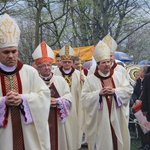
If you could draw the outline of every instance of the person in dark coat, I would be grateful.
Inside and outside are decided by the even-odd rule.
[[[132,95],[132,99],[133,103],[138,99],[142,99],[141,98],[143,87],[143,81],[144,77],[148,70],[148,66],[144,66],[146,65],[142,66],[141,65],[139,72],[139,77],[136,81],[136,83],[134,87],[134,90]]]
[[[144,80],[145,75],[150,72],[150,67],[143,65],[145,66],[141,66],[140,68],[140,72],[139,70],[140,77],[138,78],[134,87],[134,90],[132,96],[132,100],[134,104],[137,99],[142,100],[143,90],[143,85],[145,81]],[[149,134],[144,134],[139,124],[138,127],[138,133],[140,137],[141,142],[141,146],[138,147],[138,149],[148,150],[146,149],[149,145],[148,144],[148,137],[150,137]]]
[[[148,121],[150,121],[150,91],[149,93],[150,85],[150,66],[147,66],[147,67],[146,71],[147,70],[145,74],[142,82],[141,83],[140,85],[140,81],[138,81],[139,83],[138,82],[136,87],[135,85],[135,90],[138,86],[139,88],[139,93],[140,91],[142,92],[137,94],[138,95],[140,94],[140,98],[138,98],[142,101],[142,105],[141,109],[143,113],[144,116],[146,116]],[[142,144],[141,148],[144,150],[150,150],[150,132],[149,132],[145,134],[143,132],[140,127],[139,129],[139,134],[141,138],[141,142]],[[140,87],[141,84],[141,89]],[[138,80],[140,80],[139,78]]]
[[[144,116],[146,116],[148,121],[150,121],[150,71],[149,73],[145,75],[143,87],[143,93],[141,98],[142,102],[142,109],[141,107]],[[150,66],[148,67],[149,69],[150,67]]]

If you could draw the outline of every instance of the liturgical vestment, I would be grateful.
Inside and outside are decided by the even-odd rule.
[[[79,149],[81,146],[82,139],[83,133],[82,127],[84,120],[84,116],[83,112],[81,108],[81,104],[80,100],[81,94],[81,86],[80,77],[80,73],[79,71],[74,69],[75,68],[71,68],[72,70],[70,74],[69,73],[70,82],[67,84],[69,84],[71,93],[73,98],[72,103],[72,104],[75,109],[74,111],[76,112],[77,116],[77,122],[74,121],[74,132],[73,130],[74,136],[74,141],[75,141],[77,146],[76,149]],[[65,78],[67,76],[61,72],[63,71],[59,71],[62,70],[62,66],[61,68],[55,70],[55,74],[59,76],[61,76]]]
[[[51,79],[50,80],[50,84],[48,85],[49,87],[52,83],[56,87],[57,91],[60,96],[59,99],[63,99],[68,100],[71,105],[70,111],[68,117],[62,123],[62,120],[58,117],[57,116],[58,138],[58,150],[75,150],[74,146],[75,142],[73,138],[75,133],[71,131],[75,130],[74,129],[74,127],[76,115],[75,111],[72,110],[74,106],[72,106],[72,95],[71,95],[69,87],[67,83],[63,78],[59,76],[53,75]]]
[[[130,150],[130,137],[128,129],[128,124],[126,118],[126,111],[128,107],[128,103],[130,99],[132,92],[132,88],[129,84],[129,83],[124,74],[114,71],[113,75],[111,76],[115,87],[115,94],[116,95],[112,96],[111,111],[109,115],[109,113],[107,100],[105,96],[101,96],[99,95],[103,85],[100,79],[96,76],[94,74],[87,77],[84,84],[82,91],[81,101],[82,105],[85,115],[84,131],[87,139],[88,145],[90,150],[94,150],[94,149],[96,145],[96,150],[113,150],[113,149],[112,128],[116,136],[118,150]]]
[[[23,65],[20,69],[13,73],[14,77],[15,76],[17,72],[17,76],[21,80],[16,80],[21,82],[19,83],[12,83],[14,86],[18,84],[18,88],[22,88],[22,93],[19,94],[23,95],[21,97],[26,101],[23,101],[24,105],[24,111],[26,112],[23,116],[21,112],[20,111],[21,118],[21,122],[23,133],[24,144],[25,150],[50,150],[50,144],[48,123],[48,119],[50,104],[50,93],[48,88],[43,81],[39,76],[36,70],[32,67],[27,65]],[[1,125],[0,132],[0,149],[3,150],[13,150],[13,142],[12,135],[12,127],[11,116],[9,108],[8,109],[8,116],[7,125],[6,123],[4,127],[2,123]],[[3,121],[1,120],[6,118],[6,106],[4,102],[5,97],[6,96],[2,94],[5,92],[4,85],[7,85],[1,82],[5,82],[1,80],[0,81],[0,110],[1,124]],[[28,118],[32,118],[30,123],[26,123],[26,120],[28,120]],[[3,78],[3,74],[1,71],[0,75],[1,79]]]

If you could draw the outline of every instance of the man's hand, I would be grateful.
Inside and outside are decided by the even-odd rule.
[[[84,81],[84,75],[82,74],[80,74],[80,79],[83,83]]]
[[[108,95],[113,95],[115,93],[115,89],[110,87],[105,87],[106,90]]]
[[[105,87],[100,90],[100,95],[113,95],[115,93],[115,89],[114,89],[110,87]]]
[[[57,100],[55,98],[51,97],[51,105],[52,107],[56,107],[57,103]]]
[[[11,106],[19,106],[22,102],[22,100],[20,94],[14,91],[9,91],[6,95],[6,105]]]
[[[103,87],[100,91],[100,95],[106,95],[107,94],[107,90],[104,88]]]

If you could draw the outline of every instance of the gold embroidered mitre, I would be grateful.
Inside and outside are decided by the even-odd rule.
[[[117,44],[115,40],[108,34],[101,40],[106,44],[107,44],[110,49],[110,52],[115,53],[115,52],[117,48]]]
[[[103,41],[99,41],[97,45],[96,45],[94,49],[93,56],[97,63],[98,62],[99,62],[106,59],[110,59],[110,49]]]
[[[54,53],[50,47],[43,41],[44,42],[41,42],[37,48],[35,50],[32,55],[33,58],[36,64],[37,65],[41,63],[43,63],[47,62],[52,63],[54,59]]]
[[[20,30],[17,24],[14,19],[9,16],[8,14],[3,14],[5,15],[0,16],[0,48],[8,47],[12,46],[16,46],[18,47],[19,40],[20,36]]]
[[[72,60],[73,59],[75,55],[75,51],[73,49],[70,45],[67,44],[60,50],[59,55],[61,56],[62,60]]]

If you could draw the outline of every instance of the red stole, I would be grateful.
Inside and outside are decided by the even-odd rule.
[[[113,67],[112,65],[111,69],[116,69],[114,68],[118,65],[117,64],[114,60]]]

